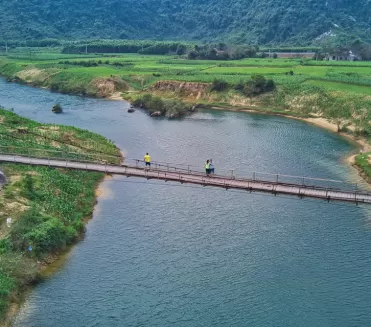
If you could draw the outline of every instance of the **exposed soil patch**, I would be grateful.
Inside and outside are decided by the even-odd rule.
[[[168,81],[158,81],[149,89],[151,90],[171,93],[181,97],[190,97],[196,100],[200,99],[201,97],[205,96],[207,89],[210,85],[208,83],[192,82]]]
[[[114,77],[110,78],[97,78],[92,81],[91,84],[96,90],[96,95],[100,97],[110,97],[118,91],[125,91],[129,88],[128,87],[127,83],[118,77]]]

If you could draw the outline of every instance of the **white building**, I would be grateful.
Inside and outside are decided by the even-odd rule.
[[[360,56],[356,54],[354,54],[351,50],[348,52],[344,52],[341,54],[330,54],[326,56],[326,59],[329,61],[355,61],[362,60]]]

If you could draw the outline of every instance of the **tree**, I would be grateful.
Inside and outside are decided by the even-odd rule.
[[[179,44],[176,50],[176,54],[180,56],[180,55],[184,55],[186,53],[187,47],[185,45]]]
[[[267,92],[273,91],[275,88],[276,87],[274,81],[271,79],[270,79],[266,81],[265,90]]]
[[[346,102],[341,99],[333,98],[335,97],[329,96],[325,104],[324,114],[329,118],[331,122],[335,123],[337,127],[337,132],[341,132],[351,115],[350,114],[349,106]]]
[[[256,74],[252,75],[250,80],[246,83],[243,89],[243,93],[247,96],[252,96],[261,94],[267,92],[273,91],[275,88],[275,84],[273,80],[272,79],[266,80],[264,76],[259,74]]]
[[[188,55],[188,59],[193,60],[197,58],[197,53],[198,55],[197,51],[193,50],[189,52]]]

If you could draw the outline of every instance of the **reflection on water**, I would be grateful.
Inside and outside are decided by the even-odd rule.
[[[53,277],[38,285],[28,298],[14,322],[14,326],[38,327],[51,326],[236,326],[369,326],[371,322],[371,276],[369,208],[350,204],[329,204],[325,201],[309,200],[222,190],[115,176],[101,185],[103,193],[98,202],[93,219],[89,222],[85,239],[72,249],[65,264]],[[354,179],[354,170],[341,160],[353,147],[333,134],[298,121],[281,118],[232,112],[203,111],[183,120],[152,119],[140,111],[127,115],[127,105],[121,102],[85,99],[0,82],[0,104],[15,107],[15,112],[40,121],[68,124],[92,130],[114,140],[132,158],[141,158],[148,150],[153,160],[192,164],[202,169],[206,158],[213,158],[217,172],[233,169],[238,173],[256,171],[345,180]],[[55,102],[61,102],[67,114],[56,116],[49,111]]]

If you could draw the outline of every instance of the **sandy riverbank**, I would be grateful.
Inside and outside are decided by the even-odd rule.
[[[323,128],[337,134],[338,135],[345,138],[353,143],[363,152],[367,152],[371,151],[371,145],[365,137],[358,137],[354,135],[344,132],[337,132],[337,125],[331,122],[323,117],[301,117],[290,115],[282,114],[274,111],[266,110],[262,110],[246,108],[224,107],[218,107],[214,106],[209,109],[214,110],[231,111],[238,112],[255,113],[260,114],[273,115],[303,121],[307,123],[312,124],[318,127]],[[353,153],[347,157],[346,160],[350,165],[354,165],[354,160],[357,154]]]

